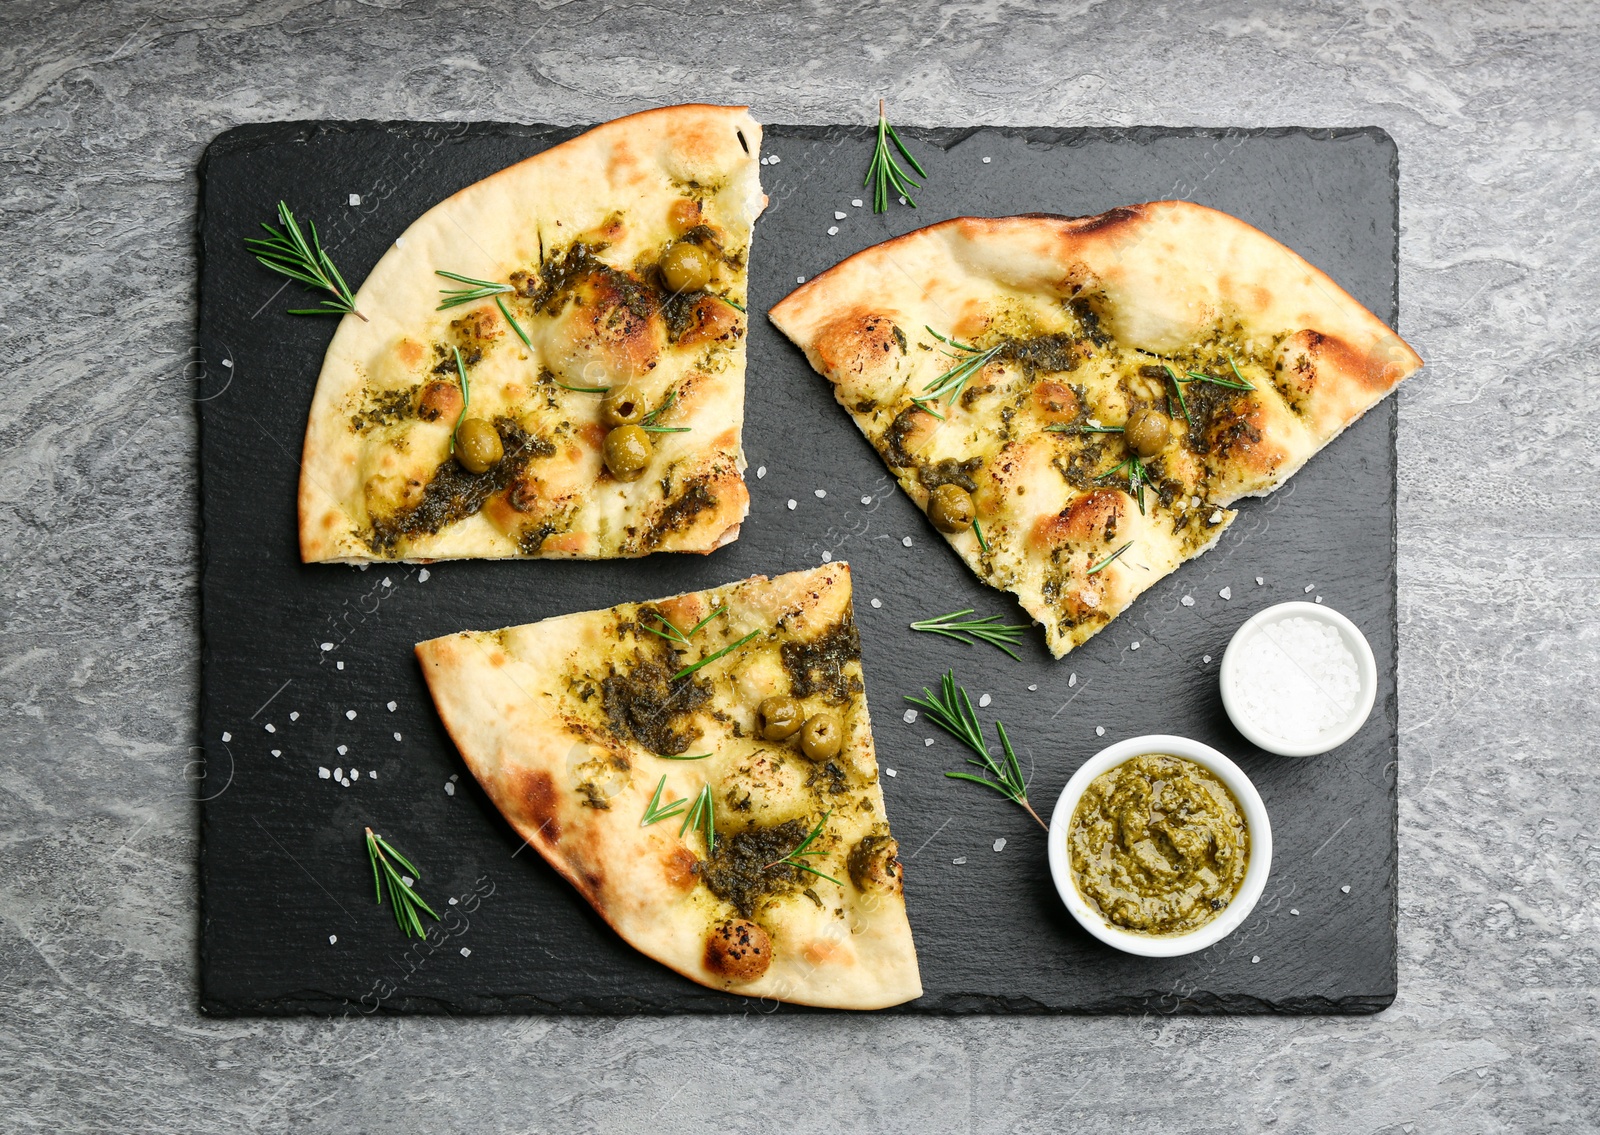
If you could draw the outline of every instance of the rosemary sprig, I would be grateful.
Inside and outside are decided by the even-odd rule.
[[[1133,542],[1129,541],[1123,545],[1110,555],[1090,568],[1086,574],[1096,574],[1103,570],[1120,557],[1131,547]]]
[[[761,634],[760,629],[752,632],[736,642],[694,663],[683,668],[671,677],[673,681],[686,676],[740,648]]]
[[[283,227],[281,231],[266,223],[261,226],[269,235],[265,238],[247,238],[244,243],[259,262],[272,271],[312,287],[330,292],[334,298],[321,300],[321,306],[311,309],[291,309],[288,314],[354,314],[364,322],[368,319],[355,308],[353,296],[347,284],[322,246],[314,222],[308,222],[310,237],[308,242],[286,202],[278,202],[278,218]]]
[[[707,858],[711,857],[715,854],[714,804],[711,788],[708,784],[703,786],[693,805],[685,817],[679,832],[680,839],[692,826],[702,831],[706,844]]]
[[[531,349],[532,345],[529,337],[512,315],[501,297],[516,290],[512,285],[480,280],[437,269],[435,274],[472,286],[464,289],[441,289],[441,295],[446,297],[436,310],[445,310],[484,298],[493,297],[497,307],[507,323],[526,347]]]
[[[646,827],[680,813],[689,803],[688,798],[679,799],[664,807],[660,806],[660,799],[666,783],[666,775],[663,774],[658,783],[640,822],[640,827]]]
[[[962,343],[942,335],[925,325],[925,329],[936,338],[965,354],[952,356],[962,360],[924,386],[924,396],[911,399],[920,408],[943,421],[943,415],[929,408],[931,403],[943,399],[948,407],[960,393],[969,379],[996,357],[1003,348],[1004,343],[985,349]]]
[[[589,387],[569,385],[550,375],[550,380],[556,385],[564,389],[575,392],[597,394],[606,394],[612,389],[608,386]]]
[[[1230,389],[1248,391],[1256,388],[1240,375],[1237,381],[1221,378],[1197,371],[1189,370],[1186,373],[1189,380],[1204,382]],[[1230,363],[1233,367],[1235,374],[1239,374],[1237,368],[1230,358]]]
[[[452,457],[455,453],[457,432],[465,419],[470,399],[469,385],[463,361],[459,348],[452,347],[453,352],[463,397],[463,406],[451,434],[449,452]]]
[[[787,865],[842,886],[841,881],[815,868],[803,861],[803,857],[822,854],[823,853],[808,850],[821,832],[831,814],[831,808],[803,840],[795,848],[779,859],[763,866],[764,871],[780,865]]]
[[[420,871],[385,840],[369,827],[365,829],[366,846],[374,876],[377,905],[382,905],[386,886],[397,923],[407,937],[414,935],[420,938],[426,935],[418,913],[419,909],[438,921],[440,916],[413,890],[412,881],[402,876],[395,866],[396,862],[415,879],[420,879]]]
[[[1183,389],[1184,379],[1180,378],[1177,372],[1168,364],[1163,361],[1163,365],[1171,380],[1186,422],[1192,426],[1193,422]]]
[[[924,698],[908,696],[904,699],[926,710],[929,719],[978,754],[979,760],[968,759],[968,763],[990,774],[993,778],[961,772],[946,772],[946,777],[966,780],[986,786],[1020,805],[1043,827],[1049,829],[1027,800],[1027,785],[1003,724],[997,720],[995,724],[1003,749],[1003,757],[998,761],[990,754],[970,698],[964,688],[957,684],[951,670],[941,678],[941,692],[937,695],[924,688]]]
[[[914,208],[916,204],[910,195],[910,189],[921,187],[921,183],[914,181],[896,161],[889,148],[890,141],[920,177],[927,178],[927,173],[905,145],[886,117],[884,101],[880,99],[878,128],[873,156],[862,186],[873,185],[873,212],[878,213],[887,212],[891,185],[898,196],[903,196],[907,204]]]
[[[728,297],[720,295],[716,297],[729,305],[742,314],[746,313],[746,307]]]
[[[975,619],[966,618],[974,613],[974,609],[969,608],[914,622],[908,626],[914,631],[938,634],[971,645],[981,641],[1001,649],[1016,660],[1021,661],[1020,657],[1008,645],[1020,643],[1027,628],[1022,625],[1008,625],[997,622],[1002,616],[993,615]]]
[[[1155,482],[1144,465],[1136,456],[1130,455],[1127,459],[1105,473],[1098,476],[1097,481],[1109,480],[1127,469],[1129,494],[1136,497],[1141,514],[1145,514],[1145,503],[1144,488],[1146,484],[1154,486]]]
[[[662,630],[640,622],[641,628],[658,636],[686,647],[690,647],[690,639],[716,617],[727,609],[725,604],[718,606],[691,629],[686,632],[681,631],[664,616],[655,611],[646,611],[642,617],[653,617],[659,620],[666,629]]]
[[[673,427],[656,424],[659,417],[670,409],[676,401],[678,391],[674,389],[668,393],[666,398],[659,407],[644,416],[640,423],[641,427],[648,432],[657,433],[668,433],[691,432],[690,427]]]
[[[972,528],[982,551],[988,555],[989,550],[978,519],[975,517],[972,523]]]

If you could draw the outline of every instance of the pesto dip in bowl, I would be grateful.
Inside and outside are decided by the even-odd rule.
[[[1228,935],[1244,921],[1263,892],[1271,861],[1271,830],[1264,804],[1246,775],[1227,756],[1197,741],[1170,735],[1147,735],[1118,742],[1091,757],[1072,777],[1055,806],[1050,825],[1048,853],[1053,880],[1069,912],[1092,935],[1115,948],[1140,956],[1173,957],[1205,949]]]

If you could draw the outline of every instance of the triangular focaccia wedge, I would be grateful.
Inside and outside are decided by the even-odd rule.
[[[761,128],[742,107],[679,106],[641,113],[600,126],[467,187],[418,217],[366,277],[327,352],[309,415],[299,493],[301,556],[309,561],[539,557],[632,557],[663,550],[707,552],[734,539],[749,502],[741,474],[747,267],[753,222],[765,203],[757,175]],[[464,406],[455,350],[467,372],[466,414],[480,442],[498,439],[503,457],[478,472],[452,456],[452,438]],[[605,457],[610,428],[632,425],[625,462]],[[441,304],[479,289],[471,280],[511,288],[439,310]],[[638,438],[651,444],[642,463]]]
[[[920,979],[904,902],[901,871],[881,792],[861,672],[848,565],[834,563],[821,568],[496,631],[461,633],[418,644],[417,653],[440,716],[467,765],[512,826],[556,868],[632,946],[698,983],[735,993],[824,1007],[871,1010],[919,997]],[[808,727],[785,739],[765,739],[758,705],[772,697],[797,698]],[[831,716],[837,753],[827,756],[827,730],[809,724]],[[688,675],[678,672],[733,647]],[[709,787],[709,815],[698,803]]]
[[[1423,362],[1395,333],[1296,253],[1236,218],[1195,204],[1171,201],[1125,207],[1088,219],[1040,215],[947,221],[867,249],[803,285],[770,310],[772,321],[803,350],[909,493],[982,580],[1017,595],[1058,658],[1088,639],[1158,580],[1211,547],[1236,514],[1223,507],[1242,497],[1269,493]]]

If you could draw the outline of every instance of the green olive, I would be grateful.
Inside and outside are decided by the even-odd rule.
[[[622,386],[611,387],[602,401],[601,417],[605,425],[612,428],[629,425],[638,425],[646,415],[645,403],[636,393]]]
[[[941,532],[952,534],[965,530],[972,525],[974,517],[974,505],[971,495],[959,485],[948,483],[937,486],[930,495],[927,512],[930,519]]]
[[[1146,459],[1155,457],[1167,447],[1171,438],[1170,430],[1171,420],[1163,413],[1155,409],[1144,408],[1135,411],[1127,420],[1123,431],[1126,444],[1136,456]]]
[[[500,462],[504,455],[503,445],[499,435],[492,423],[480,418],[468,418],[460,423],[455,432],[455,458],[468,471],[477,474],[485,472]]]
[[[652,457],[653,447],[648,433],[639,425],[623,425],[609,431],[603,443],[603,455],[605,464],[615,478],[622,481],[635,481],[643,475]]]
[[[710,282],[712,269],[711,260],[704,250],[692,243],[680,241],[669,248],[660,261],[660,270],[666,287],[673,292],[693,292],[705,289]]]
[[[842,743],[842,728],[836,716],[828,713],[819,713],[806,720],[801,731],[801,750],[810,761],[818,762],[830,759],[839,753]]]
[[[759,732],[763,739],[770,741],[786,740],[800,730],[805,722],[805,711],[801,702],[790,696],[774,696],[764,699],[758,707]]]

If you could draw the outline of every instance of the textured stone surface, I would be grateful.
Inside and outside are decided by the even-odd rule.
[[[13,361],[0,418],[0,661],[7,711],[1,723],[0,1115],[7,1130],[665,1130],[778,1123],[816,1130],[1060,1130],[1111,1114],[1167,1130],[1515,1131],[1600,1124],[1595,792],[1586,775],[1599,734],[1589,707],[1600,651],[1593,597],[1595,524],[1571,502],[1600,487],[1588,443],[1600,425],[1587,380],[1596,365],[1596,14],[1590,5],[1325,7],[1290,13],[1216,4],[1146,11],[1131,5],[941,5],[904,18],[821,4],[793,17],[770,5],[747,17],[687,7],[515,9],[339,2],[8,8],[0,88],[4,275],[0,330]],[[206,1021],[194,1012],[194,815],[187,776],[196,698],[192,239],[196,161],[209,138],[243,120],[340,117],[584,122],[682,98],[752,102],[769,121],[847,121],[881,92],[905,122],[952,124],[1380,125],[1398,140],[1402,168],[1402,329],[1431,365],[1400,393],[1401,807],[1400,998],[1369,1019],[583,1019]]]

